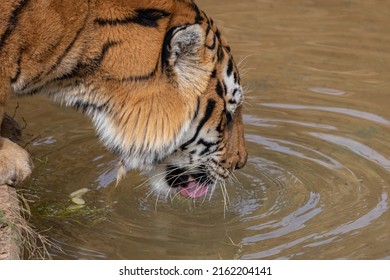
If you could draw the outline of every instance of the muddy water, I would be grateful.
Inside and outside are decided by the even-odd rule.
[[[228,184],[229,201],[225,202],[221,192],[217,191],[211,199],[194,203],[182,200],[162,201],[147,195],[148,187],[142,184],[146,178],[132,171],[116,189],[113,184],[116,161],[98,142],[89,121],[72,109],[59,107],[44,98],[13,99],[12,104],[21,103],[16,116],[27,120],[26,137],[36,165],[34,176],[23,186],[31,201],[32,223],[62,249],[51,248],[50,253],[54,259],[342,259],[390,259],[390,81],[390,1],[295,1],[287,5],[286,1],[248,0],[204,0],[198,2],[215,20],[231,43],[236,60],[240,61],[247,89],[245,109],[246,136],[250,157],[246,168],[236,174],[239,181]],[[83,196],[86,205],[78,210],[69,210],[71,192],[86,187],[92,190]]]

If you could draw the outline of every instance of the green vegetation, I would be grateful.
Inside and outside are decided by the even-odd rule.
[[[0,228],[2,228],[6,226],[11,227],[13,227],[14,224],[10,221],[6,219],[5,219],[4,215],[5,217],[5,212],[4,210],[0,210]]]

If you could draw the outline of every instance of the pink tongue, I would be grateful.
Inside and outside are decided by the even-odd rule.
[[[207,193],[208,189],[208,185],[199,183],[199,182],[194,181],[190,181],[186,187],[185,188],[181,188],[179,191],[180,194],[185,197],[196,198],[204,196]]]

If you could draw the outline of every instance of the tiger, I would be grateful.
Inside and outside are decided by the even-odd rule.
[[[244,95],[238,68],[233,58],[229,44],[212,19],[191,0],[2,0],[0,7],[0,124],[4,114],[7,100],[11,93],[17,96],[45,95],[62,105],[74,107],[90,118],[103,145],[116,156],[123,172],[135,169],[145,172],[150,178],[151,190],[159,194],[177,194],[194,199],[205,195],[232,175],[234,170],[244,167],[248,155],[244,137],[242,107]],[[33,164],[27,151],[5,137],[0,137],[0,183],[15,186],[30,176]]]

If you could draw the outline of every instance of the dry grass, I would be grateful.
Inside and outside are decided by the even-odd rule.
[[[34,259],[51,259],[48,249],[49,247],[54,246],[58,249],[48,238],[41,233],[37,232],[28,222],[31,215],[28,201],[21,192],[15,192],[14,189],[1,186],[5,192],[4,201],[2,201],[1,190],[0,188],[0,240],[5,236],[4,240],[8,240],[6,246],[10,246],[9,257],[13,258]],[[6,137],[16,142],[21,145],[23,144],[21,139],[22,131],[26,128],[27,124],[23,117],[24,127],[20,127],[14,119],[20,104],[17,104],[12,117],[6,114],[5,114],[0,130],[2,134],[1,136]],[[11,234],[13,240],[9,243],[9,234]],[[5,209],[1,209],[2,204]],[[21,247],[22,252],[19,252]]]
[[[1,210],[2,214],[0,217],[0,226],[2,227],[2,231],[10,230],[13,240],[18,246],[11,246],[11,250],[15,250],[18,251],[20,247],[23,251],[19,254],[15,252],[11,252],[11,256],[14,258],[31,259],[37,259],[41,260],[46,259],[52,259],[47,249],[52,246],[58,247],[51,242],[48,238],[41,233],[37,232],[30,224],[28,221],[30,216],[30,209],[27,201],[22,194],[18,193],[13,199],[19,201],[19,207],[11,207],[6,210]]]

